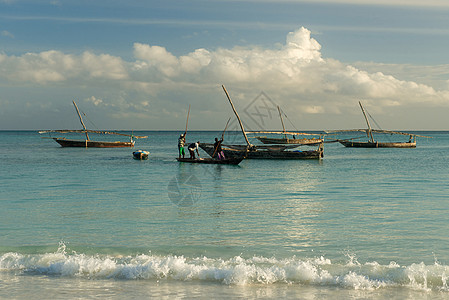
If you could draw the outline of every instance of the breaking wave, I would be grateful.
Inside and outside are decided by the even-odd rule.
[[[370,290],[395,287],[403,287],[423,291],[448,291],[449,267],[436,262],[432,265],[427,265],[423,263],[415,263],[408,266],[401,266],[394,262],[387,265],[382,265],[376,262],[372,262],[361,264],[351,257],[346,264],[335,263],[323,257],[311,259],[302,259],[295,257],[283,259],[269,258],[257,256],[250,258],[243,258],[239,256],[227,259],[201,257],[193,258],[171,255],[166,256],[147,254],[127,256],[89,255],[74,253],[68,254],[63,243],[56,252],[41,254],[22,254],[14,252],[4,253],[0,258],[0,272],[19,272],[29,275],[39,275],[73,277],[81,277],[91,279],[158,280],[203,281],[214,282],[229,285],[263,284],[267,285],[280,283],[319,286],[339,287],[358,290]]]

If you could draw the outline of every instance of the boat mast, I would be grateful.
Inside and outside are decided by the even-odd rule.
[[[231,117],[230,117],[227,122],[225,127],[222,133],[221,140],[221,141],[217,142],[219,143],[217,146],[217,147],[215,147],[213,155],[211,157],[213,158],[214,157],[217,150],[218,149],[218,145],[222,143],[221,142],[223,141],[225,132],[229,123],[229,122],[231,119]]]
[[[285,139],[287,139],[287,134],[284,132],[286,132],[282,116],[281,111],[279,106],[277,106],[277,107],[279,114],[283,129],[284,135],[285,135]]]
[[[79,117],[79,119],[84,129],[84,130],[87,140],[89,140],[89,135],[88,137],[87,129],[82,119],[81,115],[77,106],[75,102],[76,101],[72,101],[75,107]]]
[[[190,103],[189,105],[188,114],[187,115],[186,126],[184,134],[184,138],[187,132],[188,126],[188,125],[190,110]]]
[[[242,123],[237,112],[236,111],[229,95],[224,85],[222,85],[222,87],[230,103],[231,107],[237,118],[243,134],[246,141],[249,147],[251,147],[253,146],[249,141],[248,139]]]
[[[365,111],[360,101],[359,100],[359,104],[364,115],[368,128],[367,134],[370,139],[370,142],[374,143],[374,137],[373,139],[372,129],[371,127]]]

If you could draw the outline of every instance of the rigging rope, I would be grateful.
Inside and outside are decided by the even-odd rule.
[[[95,129],[100,130],[96,125],[97,124],[92,123],[94,122],[90,120],[85,113],[86,112],[81,111],[81,112],[85,117],[93,126]]]
[[[295,131],[299,131],[294,125],[283,110],[280,108],[281,112],[286,118],[295,130]]]
[[[383,130],[373,117],[372,117],[368,111],[366,111],[366,108],[365,110],[368,115],[379,129],[382,130]]]
[[[370,114],[369,112],[365,110],[368,115],[370,118],[380,130],[384,130],[381,127],[376,121]],[[385,134],[386,139],[390,142],[392,141],[390,137],[391,137],[391,135]]]

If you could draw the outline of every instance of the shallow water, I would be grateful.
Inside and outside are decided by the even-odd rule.
[[[89,298],[141,298],[150,296],[171,298],[212,297],[270,298],[291,297],[306,299],[328,298],[425,299],[445,298],[448,292],[449,256],[448,184],[449,132],[425,132],[433,139],[419,139],[417,149],[350,149],[337,144],[326,144],[324,160],[318,161],[245,160],[238,166],[200,165],[176,162],[178,132],[140,132],[135,134],[150,136],[148,140],[137,140],[136,149],[150,150],[149,161],[132,160],[132,149],[90,149],[62,148],[52,140],[42,138],[35,132],[0,132],[0,202],[0,297],[26,299],[39,294]],[[211,142],[218,132],[189,132],[186,140]]]

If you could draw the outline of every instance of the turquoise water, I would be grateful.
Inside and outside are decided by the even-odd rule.
[[[150,150],[149,161],[132,160],[132,149],[61,148],[54,140],[43,139],[34,131],[0,132],[0,298],[28,299],[32,297],[97,298],[146,298],[151,297],[184,298],[198,297],[211,298],[275,298],[286,297],[308,299],[326,298],[431,299],[448,297],[449,261],[449,170],[449,132],[424,132],[433,139],[418,139],[417,149],[359,149],[345,148],[337,143],[325,145],[325,157],[320,161],[245,160],[238,166],[196,165],[176,162],[178,132],[140,132],[134,134],[150,136],[145,140],[138,140],[135,149]],[[212,142],[217,132],[188,132],[187,141]]]

